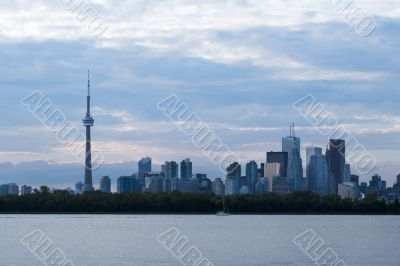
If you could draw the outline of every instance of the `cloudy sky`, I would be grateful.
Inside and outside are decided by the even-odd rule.
[[[94,146],[105,155],[105,165],[95,172],[96,179],[106,173],[115,177],[136,171],[135,161],[145,156],[151,156],[156,164],[191,157],[196,172],[208,172],[212,178],[223,175],[157,107],[157,103],[172,94],[178,95],[244,162],[252,159],[262,162],[267,151],[280,149],[281,137],[289,134],[289,123],[295,122],[304,148],[313,144],[325,148],[329,138],[322,135],[292,107],[293,103],[305,96],[312,95],[334,115],[343,127],[355,137],[377,158],[378,164],[373,172],[381,173],[391,184],[400,170],[400,111],[398,107],[400,75],[400,6],[397,0],[362,0],[342,11],[335,1],[323,0],[239,0],[235,1],[163,0],[156,1],[130,0],[94,0],[83,2],[76,0],[2,0],[0,4],[0,108],[2,115],[0,122],[0,182],[23,182],[35,185],[46,182],[55,186],[71,186],[75,180],[83,179],[83,169],[70,149],[57,140],[55,132],[46,128],[20,103],[21,99],[38,89],[82,131],[81,120],[85,112],[86,72],[89,67],[92,73],[93,113],[96,123],[93,132]],[[376,29],[366,37],[346,15],[358,8],[366,18],[376,20]],[[80,11],[89,10],[87,17]]]

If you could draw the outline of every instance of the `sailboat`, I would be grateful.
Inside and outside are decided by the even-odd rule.
[[[226,208],[225,197],[223,199],[223,211],[218,212],[216,215],[218,216],[225,217],[223,216],[227,217],[225,216],[231,216],[229,212],[228,212]]]

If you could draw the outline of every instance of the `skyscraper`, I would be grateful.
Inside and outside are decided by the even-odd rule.
[[[138,163],[138,175],[139,179],[143,178],[151,172],[152,172],[152,158],[148,157],[144,158],[142,158]]]
[[[351,181],[351,165],[349,164],[345,164],[344,174],[343,179],[343,183],[350,183]]]
[[[345,140],[337,139],[330,139],[329,149],[326,155],[328,163],[329,171],[329,193],[337,195],[338,193],[338,185],[344,182],[344,178],[345,162],[345,155],[346,149],[345,144]]]
[[[241,166],[238,162],[234,162],[228,166],[227,169],[227,176],[226,183],[225,187],[227,196],[228,195],[234,195],[239,193],[240,187],[241,170]]]
[[[165,163],[162,167],[162,173],[163,173],[165,178],[170,179],[177,177],[178,177],[178,166],[177,162],[173,161],[169,161],[171,162],[165,162]]]
[[[270,178],[268,175],[267,170],[267,164],[276,163],[280,164],[281,165],[280,170],[280,176],[287,177],[288,159],[288,153],[286,152],[267,152],[266,161],[265,167],[264,176]]]
[[[145,178],[148,177],[149,173],[153,172],[152,171],[152,158],[148,157],[144,158],[142,158],[138,163],[138,181],[142,191],[145,186]]]
[[[275,177],[278,177],[283,176],[282,173],[284,168],[284,164],[280,163],[267,163],[266,166],[266,171],[265,175],[268,180],[269,190],[269,192],[272,192],[273,186],[273,182]]]
[[[295,128],[294,124],[290,126],[290,136],[282,138],[282,151],[288,153],[287,177],[293,177],[295,184],[294,182],[295,191],[304,190],[304,185],[303,170],[302,161],[300,153],[300,147],[301,139],[295,136]]]
[[[88,89],[87,102],[87,110],[86,115],[83,120],[83,125],[86,129],[86,143],[85,164],[85,172],[84,187],[84,191],[93,191],[92,174],[92,163],[91,158],[92,160],[91,145],[91,129],[94,125],[94,120],[90,112],[90,102],[91,98],[90,93],[90,74],[88,70],[88,84],[87,91]]]
[[[186,180],[190,180],[192,177],[193,176],[192,163],[189,158],[188,158],[184,160],[180,163],[180,167],[181,173],[180,171],[181,177],[181,179]]]
[[[257,183],[258,167],[257,163],[255,161],[251,161],[246,164],[246,182],[249,189],[251,193],[255,194],[255,184]]]
[[[307,174],[307,186],[308,190],[312,191],[321,195],[324,195],[328,193],[328,178],[329,174],[328,170],[328,166],[326,158],[322,153],[322,148],[314,147],[308,147],[306,152],[307,158],[306,164],[307,166],[306,170]]]
[[[103,176],[102,178],[101,176],[100,183],[100,191],[104,193],[111,193],[111,179],[107,176]]]

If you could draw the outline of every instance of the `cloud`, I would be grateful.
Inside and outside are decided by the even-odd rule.
[[[157,109],[157,103],[172,94],[177,95],[244,160],[265,161],[265,151],[280,149],[280,138],[289,133],[285,126],[295,120],[304,146],[312,143],[324,147],[329,140],[322,136],[299,114],[292,108],[292,104],[306,95],[312,94],[336,116],[341,125],[357,136],[368,149],[377,154],[380,162],[392,161],[398,155],[392,152],[400,145],[397,137],[400,119],[397,100],[400,96],[398,71],[400,59],[398,51],[400,40],[396,31],[400,25],[397,1],[364,1],[359,5],[378,22],[377,30],[367,38],[361,38],[333,7],[314,1],[178,1],[126,1],[98,0],[89,2],[107,24],[108,30],[99,38],[94,38],[81,22],[58,1],[41,1],[9,0],[0,2],[0,57],[3,63],[0,67],[0,110],[3,115],[0,121],[0,161],[18,164],[27,161],[42,161],[57,164],[80,164],[66,147],[57,141],[54,133],[45,129],[39,121],[20,104],[20,99],[38,88],[82,131],[81,120],[85,112],[86,70],[92,68],[93,112],[96,121],[93,130],[94,144],[105,153],[107,163],[117,165],[149,155],[159,164],[166,160],[180,160],[185,157],[192,157],[201,171],[219,175],[215,167],[191,142],[190,138],[180,133],[174,124]],[[66,183],[81,179],[83,174],[77,165],[74,177],[62,178]],[[50,170],[48,177],[56,172]]]

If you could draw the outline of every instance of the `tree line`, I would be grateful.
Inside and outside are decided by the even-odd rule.
[[[50,193],[48,187],[43,187],[30,195],[18,196],[8,195],[0,198],[0,213],[114,213],[118,214],[129,213],[138,213],[149,214],[153,213],[182,214],[197,213],[204,214],[215,213],[223,209],[223,199],[213,194],[208,193],[198,194],[183,193],[179,192],[152,194],[154,193],[135,193],[119,194],[103,193],[98,191],[76,195],[72,195],[66,191],[61,191]],[[349,199],[342,199],[337,196],[323,196],[310,192],[296,192],[285,196],[281,196],[271,193],[259,196],[247,195],[226,196],[225,201],[226,207],[230,213],[235,214],[400,214],[400,205],[398,201],[390,203],[380,200],[373,194],[367,195],[363,200],[353,201]]]

